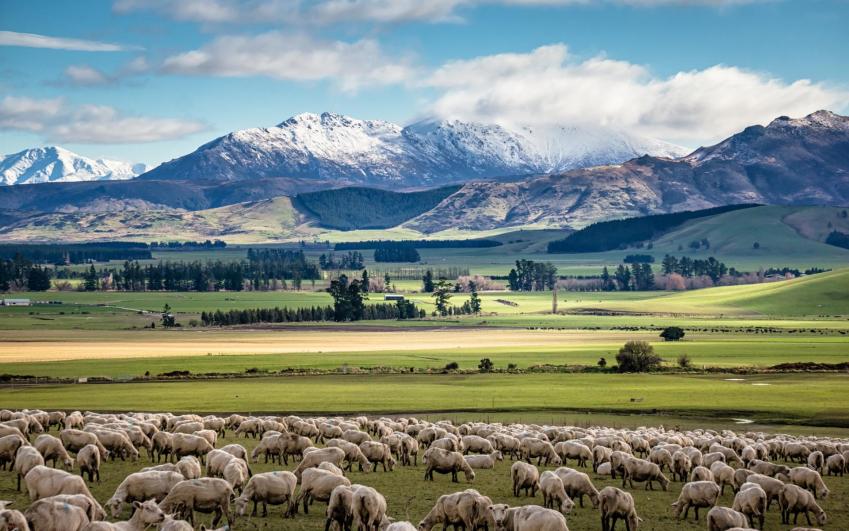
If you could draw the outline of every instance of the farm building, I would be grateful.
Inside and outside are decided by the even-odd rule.
[[[5,306],[30,306],[31,304],[30,299],[3,299],[0,301],[0,305]]]
[[[384,300],[387,301],[397,301],[401,300],[402,301],[404,300],[404,296],[399,294],[384,294]]]

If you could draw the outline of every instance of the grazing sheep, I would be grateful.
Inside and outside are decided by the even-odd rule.
[[[806,489],[796,485],[789,484],[784,486],[779,497],[779,505],[781,510],[782,520],[782,524],[790,524],[790,514],[793,513],[793,525],[797,523],[799,513],[803,513],[808,525],[811,525],[809,513],[814,513],[818,525],[822,526],[826,525],[827,517],[825,512],[817,503],[813,495]]]
[[[747,482],[741,486],[740,490],[735,496],[732,507],[736,511],[740,512],[746,515],[753,526],[756,517],[759,521],[758,529],[763,529],[766,510],[767,496],[766,492],[757,484]]]
[[[24,514],[17,510],[5,508],[13,502],[7,501],[0,501],[0,530],[5,531],[30,531],[28,523]]]
[[[466,435],[461,438],[464,454],[472,453],[485,454],[489,454],[494,453],[495,449],[489,440],[477,435]]]
[[[172,454],[178,459],[187,456],[194,456],[198,458],[202,464],[205,462],[205,456],[214,449],[206,439],[195,435],[178,433],[172,435],[171,442],[171,446]]]
[[[742,485],[748,481],[748,477],[755,473],[747,469],[736,469],[734,473],[733,479],[733,483],[734,491],[737,492]]]
[[[801,463],[805,463],[812,450],[802,443],[793,442],[789,442],[784,445],[784,456],[789,461],[795,461]]]
[[[157,464],[164,457],[166,461],[170,461],[170,457],[173,452],[173,434],[166,432],[158,431],[151,436],[152,454],[156,459]]]
[[[540,476],[539,472],[536,466],[520,461],[516,461],[511,468],[511,474],[513,489],[513,496],[519,497],[520,490],[524,489],[526,496],[535,496],[536,490],[540,488],[539,482]]]
[[[153,500],[149,500],[142,503],[137,501],[133,503],[134,512],[130,519],[124,522],[111,523],[107,522],[94,522],[90,524],[86,531],[143,531],[149,527],[155,525],[162,523],[165,519],[165,514]]]
[[[329,462],[340,468],[345,457],[345,453],[341,448],[330,447],[329,448],[317,449],[308,453],[306,453],[294,471],[295,476],[299,479],[304,471],[310,468],[316,467],[323,462]]]
[[[521,440],[520,446],[520,450],[522,457],[527,463],[531,463],[531,459],[537,458],[537,466],[543,464],[547,466],[551,465],[559,467],[562,463],[561,459],[550,442],[538,438],[528,437]]]
[[[751,474],[746,478],[746,482],[754,483],[760,486],[764,490],[767,495],[767,504],[766,508],[769,509],[773,500],[778,502],[780,493],[784,486],[784,484],[781,480],[760,474]]]
[[[338,485],[332,490],[325,513],[325,530],[329,531],[334,522],[338,527],[339,531],[346,531],[351,529],[351,525],[353,518],[353,488],[348,485]]]
[[[467,455],[463,457],[471,469],[490,469],[494,468],[496,462],[503,461],[503,456],[500,450],[496,450],[488,455]]]
[[[81,476],[88,474],[88,482],[93,482],[96,476],[96,479],[99,484],[101,480],[100,473],[100,468],[101,462],[99,450],[95,445],[89,444],[84,447],[78,452],[76,460],[80,471]]]
[[[247,463],[243,459],[234,457],[226,464],[222,473],[222,477],[229,483],[236,493],[241,494],[242,489],[249,479],[250,475]]]
[[[588,461],[592,460],[592,452],[589,447],[581,443],[574,441],[562,441],[555,444],[554,448],[559,457],[560,457],[563,464],[567,464],[567,459],[573,459],[577,461],[578,466],[585,467]]]
[[[693,468],[690,474],[689,481],[715,481],[713,474],[710,469],[700,465]]]
[[[365,432],[357,430],[347,430],[343,432],[341,437],[342,439],[352,443],[358,445],[366,441],[372,440],[369,434]]]
[[[825,468],[828,475],[843,476],[846,468],[846,462],[845,457],[841,454],[835,454],[830,456],[826,459]]]
[[[69,451],[73,452],[77,452],[89,444],[94,444],[98,449],[103,462],[109,457],[109,453],[106,448],[102,445],[96,434],[75,429],[64,429],[60,432],[59,436],[62,446]],[[38,440],[35,441],[37,446]]]
[[[108,450],[113,461],[117,455],[123,461],[126,457],[130,457],[134,463],[139,460],[139,453],[125,433],[112,430],[107,430],[99,429],[94,432],[101,444]]]
[[[88,519],[92,522],[104,520],[107,516],[106,512],[98,502],[90,497],[83,494],[74,494],[72,495],[64,494],[43,498],[35,502],[29,507],[44,503],[62,503],[75,506],[81,508],[85,513]]]
[[[712,508],[708,513],[707,517],[708,531],[727,531],[734,528],[747,528],[748,524],[747,517],[742,513],[726,507],[721,507],[717,506]]]
[[[105,504],[114,518],[118,518],[123,510],[124,503],[142,501],[153,499],[158,502],[164,499],[169,493],[173,487],[185,479],[182,475],[176,472],[158,471],[130,473],[118,486],[112,496]]]
[[[195,479],[201,477],[202,471],[200,462],[195,456],[184,456],[178,460],[176,464],[177,470],[185,479]]]
[[[668,490],[669,481],[660,470],[659,466],[655,464],[645,460],[633,457],[628,457],[623,464],[623,476],[622,487],[624,488],[627,483],[632,489],[634,481],[646,483],[645,490],[653,490],[653,482],[656,481],[660,483],[663,490]]]
[[[488,523],[488,513],[487,509],[492,503],[490,498],[482,495],[474,489],[468,489],[463,491],[440,496],[434,506],[419,524],[419,530],[424,531],[430,531],[435,525],[440,523],[445,527],[450,524],[454,526],[459,526],[470,531],[482,527],[486,527]]]
[[[21,479],[31,470],[37,466],[43,466],[45,463],[41,454],[33,446],[24,446],[18,449],[12,468],[16,472],[17,480],[17,490],[21,491]]]
[[[717,461],[711,465],[710,470],[715,482],[720,486],[720,494],[724,496],[724,489],[727,484],[734,490],[734,476],[735,470],[723,462]]]
[[[566,492],[562,481],[558,475],[551,471],[544,471],[540,477],[539,482],[540,489],[543,499],[543,507],[557,509],[562,513],[567,514],[575,505]]]
[[[702,465],[710,468],[714,463],[719,462],[726,463],[726,459],[724,454],[720,452],[710,452],[712,453],[703,454],[703,461]]]
[[[560,467],[554,471],[562,481],[565,490],[567,494],[572,500],[578,499],[580,505],[583,509],[583,496],[585,495],[589,497],[593,508],[597,508],[599,501],[599,492],[592,483],[588,475],[584,473],[564,467]]]
[[[352,501],[353,524],[358,530],[373,531],[377,531],[382,523],[386,522],[386,516],[387,504],[385,498],[378,491],[371,487],[365,486],[360,486],[353,490]]]
[[[458,482],[457,473],[463,471],[467,481],[470,482],[475,479],[475,473],[465,460],[463,455],[458,452],[451,452],[436,448],[429,448],[424,455],[424,460],[426,464],[424,479],[433,481],[433,473],[436,472],[443,474],[451,473],[452,482]]]
[[[815,498],[827,498],[830,492],[818,472],[806,467],[797,467],[792,469],[788,475],[790,482],[801,487],[811,491]]]
[[[230,444],[223,446],[220,450],[233,456],[247,461],[249,455],[246,449],[243,445],[239,444]]]
[[[32,501],[60,494],[83,494],[94,499],[84,481],[81,477],[71,474],[67,472],[40,465],[32,468],[27,474],[24,479],[29,497]]]
[[[158,528],[158,531],[194,531],[192,525],[185,521],[172,518],[170,515],[165,515],[164,519]]]
[[[303,503],[304,514],[308,514],[309,505],[315,500],[323,502],[329,502],[332,493],[335,488],[341,485],[350,486],[350,480],[337,473],[319,468],[309,468],[304,470],[300,480],[301,486],[298,496],[295,501],[290,507],[290,514],[297,514],[299,504]]]
[[[81,531],[89,526],[90,520],[82,508],[67,503],[63,501],[54,501],[44,500],[46,503],[33,503],[23,514],[33,530],[42,531]]]
[[[686,519],[690,507],[694,508],[696,522],[699,518],[699,509],[715,506],[720,494],[720,488],[714,481],[699,481],[687,483],[683,486],[678,498],[672,505],[675,511],[675,519],[681,518]]]
[[[592,448],[593,454],[593,471],[600,474],[602,473],[598,472],[598,467],[602,464],[609,463],[613,451],[606,447],[602,446],[595,446]]]
[[[533,505],[511,508],[503,503],[489,506],[489,511],[497,528],[509,531],[533,530],[538,531],[569,531],[563,514],[556,511]]]
[[[807,466],[815,471],[820,472],[823,470],[825,457],[821,451],[818,450],[810,453],[807,459]]]
[[[60,439],[47,434],[38,435],[33,445],[43,456],[45,463],[49,461],[55,469],[57,460],[61,462],[64,469],[69,470],[73,467],[74,461],[71,457]]]
[[[7,463],[14,463],[16,452],[17,454],[19,448],[29,445],[28,441],[25,438],[15,434],[11,434],[1,437],[0,438],[0,469],[5,470]]]
[[[789,474],[790,468],[784,465],[780,465],[756,459],[750,462],[747,468],[755,473],[773,477],[775,477],[779,474]]]
[[[169,514],[176,513],[185,515],[190,524],[194,526],[194,511],[205,513],[214,513],[212,525],[216,526],[223,516],[227,520],[228,526],[232,527],[233,523],[230,511],[230,501],[234,496],[233,490],[225,480],[217,478],[200,478],[181,481],[174,486],[160,504],[161,509]]]
[[[268,516],[267,505],[287,505],[283,513],[284,517],[290,513],[290,506],[293,502],[297,481],[295,475],[287,471],[273,471],[254,475],[247,483],[239,498],[235,500],[236,514],[244,516],[248,502],[253,502],[252,516],[256,516],[258,503],[262,502],[262,517]]]
[[[665,448],[655,448],[650,452],[648,459],[649,461],[658,465],[662,472],[665,468],[671,471],[673,466],[672,455]]]
[[[372,471],[376,473],[378,464],[382,464],[384,472],[393,470],[396,463],[395,459],[392,455],[389,445],[380,442],[372,441],[366,441],[359,445],[360,450],[365,457],[372,465]]]
[[[672,471],[673,475],[673,479],[683,482],[686,482],[692,469],[692,463],[689,457],[685,452],[677,451],[672,455],[673,463]]]
[[[620,519],[624,520],[627,531],[637,531],[640,523],[642,520],[638,515],[635,508],[634,500],[631,494],[617,488],[608,486],[602,489],[599,493],[599,510],[601,515],[602,531],[614,531],[617,521]]]

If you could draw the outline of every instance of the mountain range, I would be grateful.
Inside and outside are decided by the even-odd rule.
[[[59,183],[110,180],[125,180],[134,178],[146,170],[145,165],[105,159],[91,159],[57,146],[49,146],[29,149],[0,158],[0,185],[15,185],[45,183]]]
[[[519,228],[579,228],[594,221],[742,203],[849,206],[849,118],[822,110],[802,118],[778,117],[766,126],[754,125],[719,143],[675,158],[675,147],[654,143],[660,154],[648,155],[611,131],[598,137],[565,128],[555,132],[523,131],[455,122],[423,123],[403,128],[384,122],[365,122],[337,115],[298,115],[274,128],[240,131],[220,138],[132,180],[46,184],[0,187],[0,240],[61,239],[155,238],[171,222],[186,236],[261,241],[300,239],[335,229],[393,229],[395,233],[411,236],[439,233],[470,234]],[[397,195],[405,190],[434,189],[445,183],[459,183],[424,195]],[[609,161],[610,156],[630,150],[638,156],[625,161]],[[631,147],[624,151],[587,149],[601,144]],[[583,138],[580,148],[564,139]],[[394,191],[379,193],[368,186]]]

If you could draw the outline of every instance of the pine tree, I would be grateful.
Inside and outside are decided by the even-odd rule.
[[[469,303],[469,309],[472,314],[479,314],[481,310],[481,300],[479,296],[476,288],[476,284],[471,280],[469,283],[470,296]]]

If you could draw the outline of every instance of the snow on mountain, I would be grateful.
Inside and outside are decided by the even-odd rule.
[[[145,170],[145,165],[102,159],[96,160],[84,157],[60,147],[48,146],[48,147],[28,149],[0,158],[0,185],[32,184],[50,182],[71,182],[105,180],[125,180],[134,178]]]
[[[640,155],[681,156],[688,150],[655,140],[643,139],[610,129],[566,127],[554,130],[508,129],[498,125],[470,123],[455,121],[424,121],[404,127],[386,121],[362,120],[331,113],[315,114],[303,112],[273,127],[249,129],[233,132],[198,148],[195,152],[163,164],[145,175],[146,178],[239,180],[248,178],[287,177],[336,180],[339,184],[358,184],[382,186],[427,186],[485,178],[556,172],[599,164],[618,163]]]

